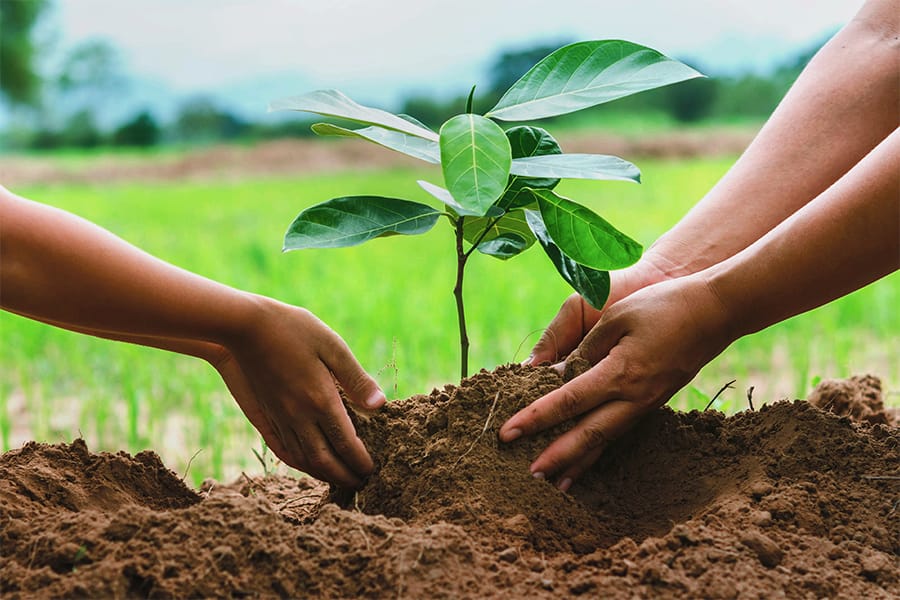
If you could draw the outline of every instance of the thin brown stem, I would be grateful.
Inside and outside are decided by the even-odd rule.
[[[463,293],[463,283],[465,267],[469,254],[463,251],[464,231],[464,221],[465,217],[461,217],[455,222],[456,238],[457,270],[456,283],[453,292],[456,301],[460,340],[460,355],[461,379],[467,377],[468,365],[468,356],[469,342],[466,327]]]
[[[475,240],[472,244],[468,251],[465,252],[465,257],[466,259],[476,250],[478,246],[486,236],[488,233],[506,213],[504,213],[494,218],[488,223],[484,229]]]

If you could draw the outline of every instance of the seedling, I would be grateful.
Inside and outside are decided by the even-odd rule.
[[[367,127],[352,129],[329,123],[313,124],[314,133],[360,138],[441,167],[444,187],[423,180],[417,183],[444,206],[440,209],[405,199],[377,196],[343,196],[306,208],[291,224],[284,238],[284,250],[354,246],[380,236],[425,234],[443,215],[454,229],[457,269],[454,289],[459,327],[461,377],[467,376],[469,344],[463,298],[464,268],[475,250],[503,261],[514,257],[538,242],[561,276],[594,307],[601,308],[609,293],[609,270],[624,268],[638,260],[643,247],[587,208],[553,191],[562,178],[641,182],[638,167],[616,156],[563,153],[557,141],[541,127],[519,125],[503,130],[496,121],[518,123],[566,114],[643,91],[701,76],[696,70],[643,46],[622,40],[583,41],[565,46],[546,56],[509,88],[494,107],[483,115],[472,114],[473,89],[469,95],[465,113],[449,118],[436,133],[412,117],[360,105],[337,90],[321,90],[272,102],[269,110],[297,110],[361,123]]]

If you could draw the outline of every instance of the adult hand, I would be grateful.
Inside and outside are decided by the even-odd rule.
[[[209,360],[219,372],[243,411],[278,457],[289,465],[313,476],[348,488],[358,488],[375,467],[363,443],[357,436],[335,384],[340,384],[351,403],[364,410],[375,410],[384,404],[385,396],[374,380],[364,371],[342,339],[309,311],[258,297],[262,309],[258,319],[247,325],[239,339],[226,342],[223,353]]]
[[[627,268],[610,273],[610,293],[602,310],[595,309],[577,293],[571,295],[565,300],[557,314],[544,331],[525,362],[528,364],[555,363],[569,355],[581,342],[587,333],[596,325],[603,311],[615,303],[642,288],[668,278],[673,269],[673,265],[669,261],[648,251],[639,262]]]
[[[596,366],[515,414],[500,429],[500,440],[507,442],[548,429],[572,418],[579,418],[575,426],[548,446],[529,468],[536,478],[556,478],[558,487],[564,491],[597,460],[609,443],[624,433],[649,411],[664,404],[708,362],[722,351],[732,340],[727,312],[703,279],[696,275],[663,282],[644,288],[617,302],[604,311],[597,324],[584,339],[574,353]]]

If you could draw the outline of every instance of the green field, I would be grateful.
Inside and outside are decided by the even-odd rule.
[[[404,397],[452,382],[458,376],[457,333],[451,290],[455,266],[450,231],[443,219],[431,234],[410,238],[395,237],[350,249],[280,253],[281,239],[288,223],[303,207],[335,196],[368,193],[428,200],[415,183],[416,178],[435,179],[435,172],[398,170],[377,174],[355,172],[286,179],[247,180],[236,184],[175,182],[160,184],[31,187],[12,191],[89,218],[138,246],[177,265],[225,283],[309,308],[346,339],[363,365],[377,377],[390,397]],[[77,335],[3,313],[0,317],[0,439],[5,450],[26,440],[61,441],[83,435],[92,449],[156,450],[170,467],[182,473],[196,452],[188,477],[196,483],[208,476],[227,479],[261,468],[251,450],[261,445],[213,370],[198,360]],[[883,377],[891,405],[900,403],[900,362],[896,359],[900,326],[900,272],[842,300],[739,341],[703,371],[671,404],[680,408],[701,407],[726,381],[738,381],[715,405],[725,412],[746,406],[746,389],[755,386],[754,403],[805,396],[814,380],[870,371]],[[479,255],[469,266],[466,294],[471,340],[470,370],[522,360],[569,291],[538,247],[505,263]],[[587,204],[621,229],[647,245],[675,222],[729,167],[731,160],[640,161],[644,184],[567,182],[560,186],[562,193]]]

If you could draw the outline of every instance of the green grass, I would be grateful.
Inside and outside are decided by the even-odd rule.
[[[366,193],[393,195],[428,201],[414,180],[436,173],[398,170],[380,173],[342,173],[290,179],[253,180],[235,184],[182,182],[151,184],[33,187],[15,192],[72,211],[94,221],[161,258],[221,282],[309,308],[346,339],[365,368],[375,375],[391,396],[404,397],[455,381],[458,375],[457,332],[451,291],[455,266],[451,233],[444,220],[426,236],[377,240],[362,247],[281,254],[281,239],[288,224],[303,207],[335,196]],[[197,450],[188,476],[196,483],[208,476],[231,479],[243,469],[259,472],[260,466],[251,449],[261,445],[213,370],[200,361],[155,350],[84,337],[4,313],[0,315],[0,441],[5,449],[29,439],[60,441],[83,435],[93,449],[137,451],[152,447],[175,470],[182,473]],[[673,407],[702,407],[726,382],[737,378],[735,389],[724,392],[715,407],[731,412],[746,407],[746,388],[755,385],[754,404],[807,394],[813,379],[872,372],[884,377],[887,390],[900,390],[900,371],[894,346],[900,326],[900,273],[841,300],[737,342],[700,373],[691,386],[672,400]],[[540,250],[536,248],[506,263],[478,255],[467,273],[466,296],[472,346],[469,370],[522,360],[569,291]],[[620,228],[647,245],[670,226],[729,168],[730,160],[639,161],[645,184],[566,182],[560,191],[593,207]]]

